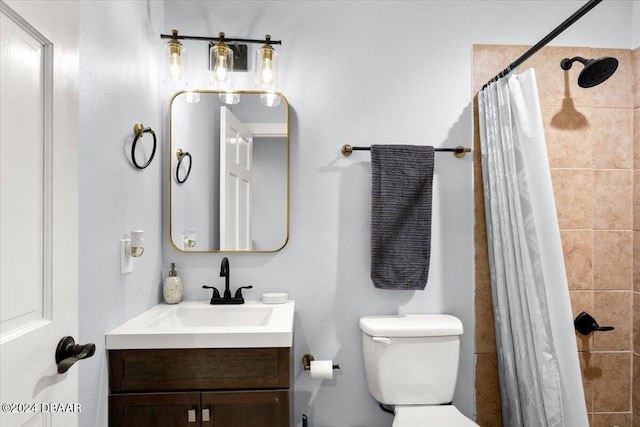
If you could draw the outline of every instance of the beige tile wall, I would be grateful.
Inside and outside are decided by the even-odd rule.
[[[635,247],[640,246],[640,186],[633,184],[640,182],[639,99],[638,66],[638,51],[606,49],[545,47],[522,66],[522,70],[533,66],[536,72],[557,207],[574,316],[583,311],[591,313],[601,325],[614,325],[616,331],[595,333],[588,337],[576,336],[581,362],[587,407],[592,427],[632,426],[632,411],[640,416],[640,375],[633,376],[634,371],[640,372],[640,316],[632,314],[640,312],[640,283],[633,277],[640,278],[640,256],[633,257]],[[475,125],[474,149],[476,220],[476,387],[477,421],[483,427],[502,426],[492,309],[486,247],[486,238],[478,129]],[[524,46],[477,45],[473,50],[473,70],[474,93],[478,92],[484,83],[528,48]],[[579,56],[590,58],[614,55],[620,62],[618,70],[608,81],[592,89],[582,89],[577,84],[577,78],[583,67],[578,62],[566,73],[560,67],[561,58]],[[632,405],[632,387],[638,391]],[[632,340],[634,330],[638,339]]]

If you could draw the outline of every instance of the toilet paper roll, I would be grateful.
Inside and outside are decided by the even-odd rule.
[[[314,360],[310,362],[310,371],[311,379],[323,380],[326,379],[332,379],[333,375],[333,362],[330,360]]]

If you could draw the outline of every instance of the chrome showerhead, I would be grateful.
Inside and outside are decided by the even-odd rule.
[[[572,67],[572,63],[576,61],[580,62],[584,65],[584,69],[580,73],[578,80],[578,85],[583,88],[589,88],[598,85],[608,79],[616,70],[618,66],[618,62],[617,59],[610,57],[604,57],[597,59],[586,59],[578,56],[573,58],[564,58],[561,62],[561,68],[564,70],[568,70]]]

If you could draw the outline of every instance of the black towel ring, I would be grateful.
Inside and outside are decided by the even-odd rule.
[[[156,151],[157,143],[156,135],[154,131],[149,127],[145,128],[143,124],[135,124],[134,127],[134,133],[136,134],[132,144],[131,152],[131,156],[132,162],[136,168],[140,169],[144,169],[149,166],[153,159]],[[135,155],[136,147],[139,138],[145,135],[143,133],[150,133],[153,137],[153,148],[150,156],[147,162],[142,166],[137,163]]]
[[[176,150],[176,155],[178,159],[175,172],[176,180],[179,184],[183,184],[188,178],[190,174],[192,165],[192,155],[188,152],[184,152],[180,149]],[[179,175],[179,171],[182,163],[185,157],[189,157],[189,163],[187,171],[183,179],[180,179]]]

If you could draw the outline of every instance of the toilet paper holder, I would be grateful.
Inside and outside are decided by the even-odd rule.
[[[302,361],[305,370],[310,370],[311,368],[311,361],[315,360],[315,359],[313,355],[308,353],[303,356]],[[332,367],[334,370],[337,369],[341,369],[340,364],[333,364]]]

